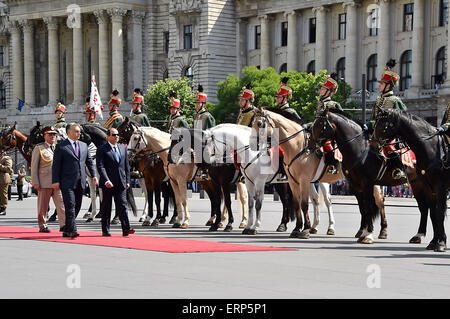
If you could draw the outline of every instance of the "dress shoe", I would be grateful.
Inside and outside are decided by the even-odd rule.
[[[6,215],[6,208],[0,208],[0,216],[2,216]]]
[[[50,233],[50,229],[49,231],[48,227],[47,227],[40,229],[39,232],[42,233]]]
[[[64,232],[65,226],[59,228],[61,229],[58,231],[63,232]]]
[[[81,235],[79,233],[75,231],[75,232],[72,233],[72,238],[78,237]]]
[[[111,237],[111,235],[108,231],[108,233],[102,233],[102,236],[105,237]]]
[[[130,230],[123,231],[123,236],[125,237],[129,235],[130,234],[134,234],[135,232],[135,230],[133,229],[128,229]]]
[[[71,233],[67,232],[63,232],[62,238],[63,237],[71,237]]]

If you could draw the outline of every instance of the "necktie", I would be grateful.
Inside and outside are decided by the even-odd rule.
[[[120,155],[116,146],[114,148],[116,159],[116,160],[119,164],[120,160]]]
[[[76,141],[74,142],[75,148],[75,153],[78,158],[79,156],[79,147],[77,142]]]

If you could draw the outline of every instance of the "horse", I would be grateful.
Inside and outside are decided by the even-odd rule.
[[[24,158],[27,162],[28,168],[30,171],[31,165],[31,152],[27,153],[24,149],[24,146],[30,135],[21,132],[16,129],[16,124],[12,125],[14,126],[9,126],[3,130],[0,134],[0,151],[6,152],[7,151],[17,147]]]
[[[308,214],[308,207],[310,188],[310,183],[318,181],[328,183],[334,183],[343,178],[343,174],[339,163],[337,174],[330,174],[323,169],[323,164],[321,160],[307,143],[305,129],[300,121],[288,113],[276,108],[265,109],[258,107],[255,111],[255,115],[252,127],[254,129],[252,133],[252,138],[256,140],[267,138],[275,134],[279,137],[278,145],[282,147],[284,154],[284,159],[283,163],[288,177],[289,184],[294,196],[294,208],[297,220],[296,225],[290,236],[292,238],[299,238],[306,239],[310,237],[310,233],[311,225]],[[302,212],[305,220],[304,229],[300,230],[303,226]]]
[[[450,166],[448,162],[449,154],[446,136],[441,135],[437,129],[420,117],[397,110],[384,110],[380,109],[375,123],[374,130],[373,140],[378,143],[383,147],[390,143],[393,139],[397,138],[414,152],[416,157],[416,171],[419,179],[424,186],[423,193],[423,200],[428,206],[433,227],[433,237],[426,249],[438,252],[444,252],[446,249],[446,235],[444,225],[447,206],[447,195],[450,184]],[[422,213],[421,221],[425,218]]]
[[[159,156],[163,161],[166,174],[169,176],[171,184],[175,194],[177,213],[177,219],[172,227],[185,229],[189,227],[190,217],[187,205],[187,187],[186,183],[195,177],[196,167],[192,161],[184,163],[173,164],[169,163],[169,150],[172,142],[171,135],[156,128],[150,127],[141,127],[132,134],[128,147],[129,156],[132,160],[141,150],[150,149],[154,154]],[[211,202],[211,217],[216,209],[217,197],[221,195],[213,186],[211,180],[199,181],[207,193]],[[217,214],[216,219],[220,219],[220,214]]]
[[[363,238],[364,243],[373,243],[373,239],[371,234],[373,230],[373,220],[378,212],[378,208],[374,201],[373,195],[370,190],[376,185],[392,186],[401,185],[409,181],[411,183],[415,196],[418,201],[420,207],[422,207],[420,199],[423,197],[423,186],[417,178],[415,170],[409,167],[405,170],[408,180],[404,177],[397,179],[393,179],[392,174],[393,170],[397,168],[391,160],[386,160],[377,149],[372,146],[370,142],[368,132],[364,130],[363,124],[354,120],[346,113],[337,109],[326,109],[316,116],[312,129],[312,140],[321,146],[325,140],[334,140],[343,156],[343,166],[345,176],[357,198],[362,216],[361,221],[361,227],[355,237]],[[383,239],[387,238],[387,223],[384,208],[380,209],[381,215],[381,227],[379,239]],[[425,216],[425,224],[419,227],[426,227],[426,214]],[[427,212],[420,211],[422,215]]]

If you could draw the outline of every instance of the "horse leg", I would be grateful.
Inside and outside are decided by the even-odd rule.
[[[446,200],[447,194],[446,190],[438,190],[436,195],[433,196],[432,200],[432,204],[431,208],[430,215],[432,222],[434,234],[432,240],[426,249],[429,250],[433,250],[436,252],[444,252],[446,248],[446,236],[444,227],[445,213],[447,207],[446,204]]]
[[[230,185],[226,183],[223,187],[224,205],[224,211],[228,212],[228,223],[224,229],[225,232],[231,232],[233,228],[232,225],[234,221],[231,205]]]
[[[310,198],[312,202],[314,211],[314,219],[313,224],[310,231],[311,234],[316,234],[318,231],[317,227],[318,227],[320,221],[319,198],[319,194],[316,189],[314,184],[310,182],[309,188],[310,186]]]
[[[158,223],[159,225],[161,218],[162,220],[161,207],[161,190],[160,185],[157,185],[154,189],[155,203],[156,209],[157,211],[155,219],[159,222]]]
[[[319,187],[321,191],[323,198],[325,204],[327,208],[329,220],[329,224],[327,232],[327,235],[335,235],[335,227],[334,229],[335,222],[334,215],[332,207],[331,198],[329,190],[329,184],[327,183],[319,183]]]
[[[153,217],[153,191],[149,188],[147,188],[146,191],[146,196],[148,204],[147,207],[147,212],[146,217],[142,225],[143,226],[151,226],[151,220]]]
[[[369,214],[366,217],[366,230],[362,235],[361,239],[362,238],[360,242],[364,244],[372,244],[374,243],[373,232],[374,227],[373,226],[373,222],[379,212],[379,209],[377,205],[376,206],[375,198],[371,192],[370,193],[368,188],[364,193],[365,194],[365,205],[367,210],[365,211]]]
[[[185,217],[182,225],[181,226],[182,229],[185,229],[189,227],[190,215],[188,210],[187,199],[187,185],[185,181],[181,182],[183,183],[178,183],[180,197],[182,206],[183,206],[184,210],[184,217]]]
[[[148,195],[145,179],[139,177],[138,182],[145,196],[145,202],[143,211],[141,216],[139,220],[139,222],[143,222],[147,220],[148,214]]]
[[[292,209],[294,210],[296,218],[296,225],[290,235],[290,238],[298,238],[301,232],[301,230],[303,226],[303,221],[302,212],[300,206],[300,197],[299,186],[293,183],[295,182],[289,180],[289,184],[293,194],[292,201]]]
[[[415,184],[413,190],[414,196],[417,202],[421,217],[420,218],[420,223],[418,231],[418,233],[409,240],[409,243],[420,243],[422,242],[422,238],[425,238],[426,234],[427,221],[428,215],[429,207],[426,196],[423,191],[423,190],[418,187],[417,188]]]
[[[299,235],[298,238],[303,239],[308,239],[310,236],[310,230],[311,226],[308,213],[309,199],[309,186],[310,182],[308,181],[303,181],[302,180],[300,189],[301,195],[301,197],[300,206],[303,213],[304,219],[305,220],[303,229]]]
[[[177,216],[175,220],[174,221],[172,228],[180,228],[181,226],[181,222],[183,219],[183,214],[181,206],[181,197],[179,188],[177,182],[171,180],[170,182],[175,196],[176,210],[177,214],[175,215]]]
[[[170,182],[166,182],[168,198],[168,207],[169,207],[171,203],[173,206],[173,214],[169,222],[169,224],[174,224],[176,221],[178,213],[178,208],[175,193],[172,185]],[[167,217],[168,215],[168,209],[167,211]]]
[[[279,196],[282,203],[283,208],[283,212],[281,222],[277,229],[275,230],[278,232],[285,232],[287,229],[287,224],[289,221],[289,211],[290,209],[288,199],[288,195],[286,189],[288,187],[287,183],[279,184],[281,183],[276,183],[275,182],[274,187]]]
[[[365,231],[366,218],[366,214],[365,213],[366,209],[364,201],[365,201],[364,196],[364,194],[360,192],[355,192],[355,196],[357,199],[358,204],[360,213],[361,215],[361,219],[360,228],[355,236],[357,239],[358,237],[358,242],[361,242],[362,238],[361,236]]]
[[[254,184],[250,185],[251,181],[247,181],[248,186],[246,186],[248,194],[248,217],[247,224],[242,233],[243,234],[250,234],[252,233],[253,219],[253,213],[255,202],[255,193]]]
[[[245,228],[248,222],[248,194],[247,189],[244,183],[239,182],[237,183],[236,184],[236,188],[238,196],[238,208],[240,212],[241,218],[241,222],[239,226],[239,228]]]
[[[211,225],[209,229],[209,231],[216,231],[219,229],[221,222],[221,213],[220,209],[221,205],[221,197],[220,192],[217,191],[218,187],[219,186],[215,184],[211,189],[208,189],[208,195],[210,199],[211,205],[211,216],[210,220],[213,219],[213,223]]]
[[[387,221],[385,213],[384,196],[380,186],[376,185],[375,187],[374,185],[374,191],[373,193],[376,205],[380,211],[381,218],[380,219],[380,227],[381,225],[380,233],[378,237],[378,239],[387,239],[387,233],[388,235],[387,228]]]
[[[255,203],[256,217],[256,221],[255,226],[253,229],[252,234],[256,234],[261,226],[261,212],[262,204],[264,196],[264,183],[261,183],[263,184],[257,186],[257,190],[255,193]]]

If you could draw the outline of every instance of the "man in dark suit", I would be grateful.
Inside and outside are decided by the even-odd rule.
[[[83,142],[79,141],[81,130],[80,126],[76,123],[70,123],[65,127],[69,138],[56,145],[54,153],[52,168],[52,186],[55,191],[61,189],[64,203],[66,219],[66,223],[64,228],[63,237],[67,237],[74,238],[78,236],[75,220],[80,210],[82,202],[82,198],[86,184],[86,172],[85,167],[86,165],[96,185],[98,184],[94,162],[89,154],[87,145]]]
[[[96,158],[96,164],[100,180],[99,184],[103,192],[103,198],[101,203],[102,221],[102,230],[103,236],[110,236],[109,232],[110,228],[112,198],[114,198],[115,208],[121,223],[123,236],[127,236],[136,232],[130,226],[127,214],[127,207],[126,192],[130,185],[130,167],[126,147],[118,143],[120,137],[116,128],[109,128],[107,135],[108,142],[97,149]]]

